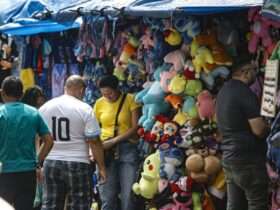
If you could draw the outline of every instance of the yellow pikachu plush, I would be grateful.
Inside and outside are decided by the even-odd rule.
[[[160,166],[160,156],[158,150],[157,152],[150,155],[145,159],[143,166],[143,172],[141,173],[141,177],[139,183],[134,183],[132,187],[134,193],[143,197],[147,199],[152,199],[154,196],[158,191],[158,183],[160,178],[159,174]]]

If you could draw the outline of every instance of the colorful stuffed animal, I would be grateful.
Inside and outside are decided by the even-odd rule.
[[[209,90],[213,90],[215,85],[215,80],[219,77],[224,79],[225,80],[229,77],[230,73],[229,69],[227,67],[223,66],[219,66],[214,69],[208,74],[204,73],[201,74],[201,79],[206,85],[206,86]]]
[[[184,94],[188,96],[192,96],[196,97],[202,90],[202,84],[200,80],[188,80],[185,88]]]
[[[178,180],[181,176],[182,174],[182,170],[181,172],[180,167],[182,163],[184,160],[184,155],[183,151],[179,148],[173,147],[166,149],[160,149],[160,177],[163,178],[174,181]]]
[[[204,89],[197,97],[197,103],[198,113],[201,120],[207,119],[212,120],[213,116],[214,118],[215,110],[215,102],[212,96],[209,91],[205,90]]]
[[[136,102],[144,104],[143,109],[143,114],[140,118],[138,122],[138,124],[142,126],[143,127],[145,131],[150,130],[151,130],[154,124],[155,120],[155,116],[163,113],[167,113],[170,107],[168,103],[164,101],[165,95],[165,94],[160,85],[160,81],[154,81],[150,87],[148,87],[141,91],[137,93],[135,98]]]
[[[174,18],[174,27],[182,34],[183,40],[184,43],[187,44],[191,43],[191,42],[195,36],[197,36],[201,31],[200,21],[194,17],[190,16],[187,16],[183,17],[179,16]]]
[[[172,78],[168,86],[168,89],[171,93],[179,95],[180,94],[184,92],[186,84],[187,84],[187,80],[185,79],[184,75],[176,74],[178,75],[174,75],[176,76]]]
[[[165,30],[164,33],[164,38],[165,42],[166,42],[171,46],[177,46],[181,44],[182,40],[182,38],[179,32],[176,30],[172,28]]]
[[[209,70],[211,70],[217,66],[215,65],[220,65],[231,66],[233,61],[231,57],[228,54],[223,46],[219,43],[217,39],[216,34],[213,30],[211,30],[204,34],[199,34],[199,35],[195,37],[195,42],[196,42],[198,46],[202,46],[207,47],[211,52],[213,57],[213,61],[212,63],[206,62],[209,64],[205,67]]]
[[[173,70],[177,72],[182,72],[184,68],[185,62],[185,56],[183,52],[184,51],[178,50],[174,50],[176,51],[173,51],[167,54],[164,58],[164,62],[167,63],[173,64],[173,65],[169,71],[173,71]]]
[[[260,42],[261,42],[263,47],[267,49],[273,48],[270,46],[275,46],[275,44],[271,37],[269,33],[269,30],[271,27],[280,28],[280,23],[269,19],[264,16],[263,17],[260,13],[260,8],[259,8],[253,7],[255,8],[250,8],[248,12],[248,18],[249,22],[253,22],[253,24],[251,27],[251,34],[250,39],[248,45],[248,49],[250,53],[255,53],[257,52],[257,48]]]
[[[182,108],[183,112],[187,113],[188,117],[191,119],[197,118],[198,116],[198,111],[196,105],[196,100],[193,98],[195,97],[187,96],[184,98],[184,102]]]
[[[159,174],[160,162],[159,151],[148,156],[145,160],[143,166],[143,172],[141,173],[141,177],[139,183],[134,183],[132,187],[134,193],[143,197],[147,199],[152,199],[154,196],[158,191]]]
[[[211,69],[209,68],[208,68],[207,64],[212,64],[214,63],[214,59],[211,51],[206,47],[200,47],[195,51],[194,56],[192,62],[194,66],[196,74],[195,75],[196,78],[199,78],[200,76],[201,71],[203,70],[207,73],[209,73]]]
[[[174,109],[180,109],[178,108],[182,107],[183,102],[183,98],[182,97],[178,95],[171,94],[165,97],[165,101],[171,104]]]
[[[201,194],[199,192],[193,192],[192,194],[193,210],[204,210],[202,209]]]
[[[209,179],[211,176],[215,175],[219,172],[221,168],[221,164],[219,159],[215,156],[210,155],[205,157],[199,154],[192,154],[187,158],[185,163],[186,167],[187,170],[192,179],[199,183],[206,183]]]

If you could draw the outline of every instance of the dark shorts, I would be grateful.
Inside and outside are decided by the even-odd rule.
[[[6,173],[4,173],[0,174],[0,197],[1,197],[9,203],[13,205],[14,206],[16,210],[28,210],[33,208],[33,202],[35,197],[36,183],[36,172],[34,171],[30,171],[26,172]]]

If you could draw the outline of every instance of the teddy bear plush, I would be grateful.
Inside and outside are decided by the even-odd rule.
[[[160,161],[159,152],[155,152],[147,157],[144,162],[143,167],[143,172],[141,173],[141,177],[139,183],[134,183],[132,187],[133,191],[136,195],[140,195],[143,197],[147,199],[152,199],[154,196],[158,191],[158,184],[160,176],[159,177]]]
[[[188,172],[192,179],[199,183],[206,183],[209,179],[211,176],[215,175],[219,172],[221,168],[221,164],[219,159],[215,156],[210,155],[205,157],[199,154],[191,154],[186,160],[185,165]]]

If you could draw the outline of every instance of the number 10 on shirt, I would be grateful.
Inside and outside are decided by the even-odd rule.
[[[61,117],[57,118],[58,117],[52,117],[52,131],[54,140],[61,141],[70,141],[70,123],[69,119],[65,117]]]

